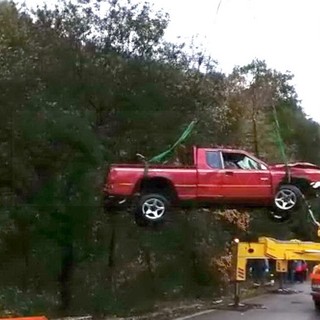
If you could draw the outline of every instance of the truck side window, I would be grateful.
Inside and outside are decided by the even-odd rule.
[[[233,169],[252,170],[261,170],[261,167],[259,163],[244,154],[238,153],[223,153],[224,162],[226,170],[227,169]]]
[[[206,160],[208,165],[212,168],[217,169],[221,169],[222,167],[222,163],[221,159],[220,152],[216,151],[207,151],[206,154]]]

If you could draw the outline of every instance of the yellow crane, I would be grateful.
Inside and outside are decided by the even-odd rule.
[[[282,241],[266,237],[260,237],[257,242],[236,242],[235,247],[236,252],[235,280],[238,281],[246,281],[246,268],[247,260],[252,259],[271,259],[276,260],[276,272],[283,273],[287,272],[288,261],[291,260],[320,261],[320,243],[314,242],[307,242],[298,240]]]
[[[237,239],[234,240],[233,247],[233,267],[234,275],[233,280],[235,285],[234,302],[234,306],[238,307],[240,302],[239,287],[239,283],[240,283],[246,280],[246,271],[247,261],[251,259],[272,259],[276,261],[276,272],[283,274],[288,271],[288,261],[293,260],[315,261],[320,262],[320,243],[316,242],[301,241],[296,239],[285,241],[278,240],[267,237],[260,237],[257,242],[241,242]],[[320,223],[315,218],[311,206],[305,201],[309,215],[317,228],[317,234],[320,238]],[[315,187],[319,188],[320,184]]]

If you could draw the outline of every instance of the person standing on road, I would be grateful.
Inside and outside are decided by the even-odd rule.
[[[269,271],[269,264],[267,259],[254,259],[251,264],[252,268],[252,273],[254,284],[254,286],[257,286],[264,285],[267,279],[266,280],[266,276]]]
[[[304,278],[303,261],[301,260],[297,260],[297,261],[295,265],[295,281],[302,283],[304,282]]]
[[[289,282],[288,283],[294,284],[295,280],[295,267],[296,261],[288,261],[288,266],[287,279],[285,279]]]
[[[308,265],[306,261],[304,259],[302,262],[303,281],[306,281],[307,280],[308,272]]]

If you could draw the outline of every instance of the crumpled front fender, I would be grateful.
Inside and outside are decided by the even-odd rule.
[[[314,191],[316,198],[319,198],[320,196],[320,181],[316,181],[318,182],[313,182],[312,181],[311,186]]]
[[[316,181],[318,182],[312,182],[311,184],[312,188],[316,189],[320,189],[320,181]]]

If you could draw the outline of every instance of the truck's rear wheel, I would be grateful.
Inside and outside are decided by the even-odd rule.
[[[141,226],[151,224],[155,224],[163,221],[168,212],[170,204],[169,200],[165,196],[155,193],[150,194],[146,194],[141,196],[138,200],[136,205],[134,209],[136,223]]]

